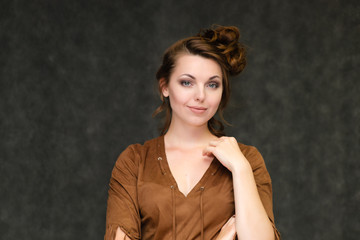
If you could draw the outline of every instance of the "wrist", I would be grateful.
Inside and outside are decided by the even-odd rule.
[[[233,167],[232,175],[251,175],[253,174],[251,166],[249,162],[245,159],[243,160],[245,161],[240,161],[236,164]]]

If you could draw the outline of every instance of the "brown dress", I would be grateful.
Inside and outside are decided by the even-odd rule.
[[[145,240],[154,239],[176,239],[180,240],[191,239],[216,239],[222,227],[234,213],[234,200],[232,178],[231,173],[215,158],[201,179],[186,197],[179,191],[175,180],[171,173],[165,154],[164,136],[147,141],[144,145],[136,144],[130,145],[119,157],[113,168],[108,195],[105,240],[113,240],[118,227],[132,239],[141,239]],[[239,143],[240,148],[252,167],[260,197],[274,228],[275,239],[281,239],[275,227],[272,206],[272,193],[271,180],[262,157],[255,147],[249,146]]]

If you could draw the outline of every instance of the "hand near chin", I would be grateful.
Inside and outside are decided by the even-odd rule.
[[[234,240],[236,235],[235,217],[236,216],[232,216],[226,223],[222,228],[216,240]]]
[[[209,142],[208,146],[203,149],[203,155],[210,156],[215,156],[222,164],[224,166],[231,172],[238,171],[242,172],[243,171],[251,171],[251,167],[249,163],[241,151],[237,142],[234,137],[222,137],[218,139]]]

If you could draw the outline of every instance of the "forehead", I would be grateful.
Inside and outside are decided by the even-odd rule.
[[[177,57],[175,64],[174,70],[173,71],[173,75],[178,75],[185,74],[185,73],[194,75],[200,77],[211,77],[217,75],[222,78],[222,71],[220,66],[215,60],[208,58],[203,57],[199,55],[187,54],[182,54]]]

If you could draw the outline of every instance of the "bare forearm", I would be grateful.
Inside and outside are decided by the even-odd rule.
[[[222,164],[224,166],[232,172],[233,178],[235,204],[236,222],[236,230],[239,240],[274,240],[274,231],[260,198],[256,185],[252,169],[250,164],[240,149],[236,139],[232,137],[222,137],[217,140],[210,141],[208,146],[204,149],[203,154],[206,155],[214,155]]]
[[[270,221],[264,208],[258,193],[254,177],[252,173],[250,165],[249,166],[250,170],[243,167],[238,169],[234,169],[233,174],[234,193],[235,201],[236,223],[236,229],[239,240],[274,240],[274,231]]]
[[[120,228],[121,227],[118,227],[116,233],[115,239],[113,240],[130,240],[126,235]]]

